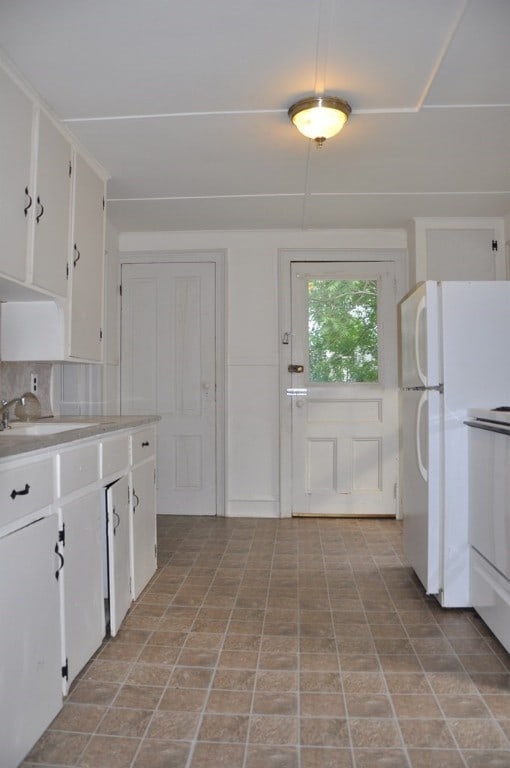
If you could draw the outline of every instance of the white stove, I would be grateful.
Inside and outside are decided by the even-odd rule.
[[[469,450],[469,542],[471,547],[470,570],[470,587],[471,603],[507,650],[510,651],[510,446],[510,410],[472,409],[468,412]]]

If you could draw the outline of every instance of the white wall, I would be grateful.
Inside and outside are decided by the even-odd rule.
[[[120,270],[118,232],[108,223],[106,229],[105,248],[106,253],[105,262],[105,301],[104,332],[105,344],[103,370],[103,413],[110,415],[120,415]]]
[[[340,230],[306,231],[273,230],[269,231],[232,231],[121,233],[119,237],[120,255],[148,252],[223,250],[226,254],[226,320],[227,324],[226,355],[226,514],[233,516],[279,516],[279,396],[278,255],[280,249],[314,250],[369,249],[406,249],[406,233],[402,230]]]

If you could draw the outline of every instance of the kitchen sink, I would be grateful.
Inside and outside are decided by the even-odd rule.
[[[6,430],[0,432],[0,440],[2,436],[10,437],[21,436],[44,436],[79,429],[95,426],[98,423],[90,422],[34,422],[12,422]]]

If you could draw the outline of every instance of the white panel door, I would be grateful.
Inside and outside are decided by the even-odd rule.
[[[296,368],[289,393],[292,400],[292,514],[351,516],[396,515],[396,497],[398,444],[396,330],[396,311],[394,269],[392,263],[294,262],[291,266],[292,302],[292,331],[290,337],[293,364]]]
[[[165,263],[123,264],[122,273],[121,407],[123,414],[157,414],[162,417],[158,427],[157,457],[158,467],[157,510],[161,514],[216,515],[216,395],[215,264],[211,262],[195,263]]]

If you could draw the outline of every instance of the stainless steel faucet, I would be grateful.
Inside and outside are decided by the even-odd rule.
[[[9,409],[18,402],[22,402],[22,397],[17,397],[7,401],[2,398],[0,409],[0,431],[10,428],[9,423]]]

